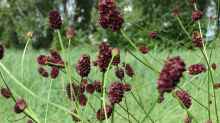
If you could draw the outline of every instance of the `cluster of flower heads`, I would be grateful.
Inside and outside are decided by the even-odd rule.
[[[100,16],[99,21],[100,25],[104,28],[107,29],[111,29],[113,32],[118,31],[120,30],[123,24],[124,20],[121,14],[116,5],[115,0],[99,0],[99,3],[98,8]]]
[[[203,46],[203,39],[200,33],[201,32],[195,31],[192,33],[192,42],[195,47],[202,48]]]
[[[190,66],[189,66],[188,70],[190,75],[195,75],[199,74],[203,72],[207,72],[205,71],[207,70],[204,64],[194,64]]]
[[[192,103],[190,95],[185,91],[183,90],[179,91],[181,90],[177,90],[176,92],[176,96],[183,106],[188,109],[191,107]]]
[[[62,20],[60,14],[57,10],[54,10],[50,12],[49,15],[49,26],[53,29],[60,29],[62,24]]]
[[[46,68],[42,66],[49,66],[51,68],[50,77],[54,79],[59,75],[59,70],[63,68],[64,68],[65,64],[64,66],[64,62],[58,51],[54,50],[51,50],[50,53],[50,55],[41,55],[37,57],[37,61],[40,66],[38,69],[38,71],[42,76],[47,78],[48,76],[49,78],[49,74]]]
[[[160,73],[159,80],[158,78],[157,84],[157,88],[159,92],[160,96],[160,101],[162,101],[164,97],[163,97],[165,92],[171,92],[174,88],[175,90],[175,88],[180,81],[181,77],[183,76],[183,72],[187,69],[185,69],[185,64],[183,60],[178,56],[176,57],[174,57],[170,58],[166,61],[164,66],[161,72]]]

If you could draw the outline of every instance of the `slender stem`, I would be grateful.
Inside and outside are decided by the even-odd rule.
[[[184,26],[180,18],[178,17],[180,16],[176,16],[176,18],[180,26],[189,39],[190,41],[191,39],[191,37],[189,33]]]
[[[23,51],[21,62],[21,68],[22,80],[24,79],[24,60],[26,51],[30,41],[31,41],[31,38],[28,38],[27,43],[26,41],[25,47]]]
[[[48,92],[48,96],[47,99],[49,103],[50,101],[50,96],[52,87],[53,81],[54,80],[50,79],[50,84]],[[47,102],[46,106],[45,115],[45,121],[44,119],[45,123],[47,123],[47,118],[48,114],[49,104]]]
[[[150,114],[154,109],[155,108],[158,101],[157,99],[154,103],[153,101],[153,104],[150,109],[147,113],[147,115],[146,113],[144,117],[141,121],[141,123],[144,123],[146,119],[150,116]]]
[[[114,114],[115,110],[114,106],[115,108],[114,104],[112,107],[112,114],[111,119],[111,123],[114,123]]]
[[[122,110],[123,109],[125,112],[129,113],[129,114],[137,123],[141,123],[140,122],[134,115],[129,112],[126,111],[126,110],[122,105],[118,104]]]

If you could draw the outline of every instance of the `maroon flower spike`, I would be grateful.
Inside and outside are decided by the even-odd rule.
[[[120,68],[116,68],[115,74],[118,79],[123,80],[124,76],[124,69]]]
[[[99,46],[99,53],[97,58],[97,62],[96,60],[98,67],[99,67],[101,72],[105,72],[106,71],[108,66],[110,63],[112,56],[112,51],[110,45],[106,42],[102,42]]]
[[[131,85],[127,83],[126,83],[122,86],[124,86],[123,89],[124,87],[124,91],[129,92],[127,91],[131,91]]]
[[[101,81],[97,80],[95,80],[93,84],[93,85],[95,88],[96,92],[102,92],[102,86],[103,86]]]
[[[55,67],[52,67],[51,72],[50,74],[52,79],[58,78],[57,77],[59,74],[59,68]]]
[[[37,57],[37,60],[38,64],[42,65],[46,65],[48,61],[48,56],[42,55],[41,55]]]
[[[55,10],[54,10],[50,12],[49,15],[49,24],[51,28],[56,29],[60,29],[62,24],[62,20],[59,12]]]
[[[80,94],[82,95],[79,95],[79,104],[82,106],[86,106],[87,102],[87,98],[84,94]]]
[[[156,32],[149,32],[148,34],[149,38],[153,39],[157,38],[158,33]]]
[[[124,95],[124,87],[123,83],[115,82],[111,84],[108,91],[108,96],[109,100],[112,105],[117,103],[117,104],[121,102]]]
[[[60,68],[64,68],[64,62],[61,56],[58,51],[54,50],[51,50],[50,53],[50,58],[49,56],[48,61],[52,63],[53,64],[49,64],[49,66],[55,66]]]
[[[203,39],[200,33],[201,32],[195,31],[194,31],[192,35],[192,42],[195,47],[202,48],[203,46]]]
[[[160,96],[159,99],[160,97],[160,102],[163,101],[164,98],[163,97],[165,92],[169,92],[168,93],[172,91],[176,87],[180,80],[183,75],[183,73],[185,70],[185,64],[183,60],[178,56],[176,57],[170,58],[166,61],[164,66],[161,72],[160,73],[159,80],[158,78],[157,84],[157,88],[159,92]]]
[[[211,66],[213,70],[216,70],[217,68],[217,64],[213,63]]]
[[[96,114],[96,118],[100,121],[106,120],[105,119],[106,117],[109,118],[112,114],[112,106],[108,105],[106,105],[105,108],[102,108],[98,110]],[[107,116],[104,115],[106,114]]]
[[[46,78],[49,76],[49,75],[46,69],[42,67],[39,67],[38,70],[39,74]]]
[[[4,56],[4,47],[1,43],[0,46],[0,61]]]
[[[143,54],[147,54],[149,52],[149,48],[143,45],[139,47],[139,51]]]
[[[118,48],[113,48],[112,51],[112,56],[114,56],[112,63],[112,65],[118,66],[116,65],[120,64],[120,49]]]
[[[86,87],[86,92],[90,93],[88,94],[93,94],[94,93],[96,89],[94,85],[92,84],[88,84]]]
[[[14,109],[15,113],[21,113],[27,108],[27,104],[25,100],[23,99],[19,99],[18,101],[17,99]]]
[[[188,70],[190,75],[195,75],[199,74],[203,72],[206,72],[206,68],[204,64],[194,64],[190,66],[189,66]]]
[[[133,77],[135,73],[134,72],[134,71],[130,64],[124,64],[126,74],[130,77]]]
[[[76,66],[77,73],[82,77],[87,77],[89,73],[91,68],[90,67],[91,63],[90,62],[90,56],[84,54],[84,55],[81,56]]]
[[[98,7],[100,16],[99,20],[99,24],[105,29],[111,29],[113,32],[118,31],[120,30],[123,24],[124,20],[122,16],[117,8],[114,0],[99,0],[99,4]]]
[[[12,95],[11,91],[7,88],[1,88],[1,95],[7,99],[9,99]]]
[[[185,91],[181,90],[182,91],[176,91],[176,95],[179,100],[180,101],[183,106],[184,104],[184,108],[185,106],[188,110],[190,108],[192,104],[190,95]]]
[[[192,14],[192,19],[193,21],[197,21],[201,19],[203,15],[203,12],[199,10],[195,10],[197,11],[193,11]]]

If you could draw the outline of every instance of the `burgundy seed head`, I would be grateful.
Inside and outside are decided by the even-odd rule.
[[[112,106],[108,105],[106,105],[105,108],[102,108],[97,111],[96,116],[97,120],[101,121],[105,120],[106,116],[105,117],[105,112],[107,114],[107,118],[109,118],[112,114]]]
[[[192,35],[192,42],[195,47],[202,48],[203,46],[203,39],[200,33],[201,32],[195,31],[194,31]]]
[[[213,123],[211,122],[213,121],[209,120],[205,123]]]
[[[120,68],[116,68],[115,73],[115,74],[118,79],[123,80],[124,76],[124,69]]]
[[[148,34],[149,38],[153,39],[157,38],[158,33],[156,32],[149,32]]]
[[[115,82],[111,84],[108,91],[108,96],[109,100],[112,105],[118,103],[120,103],[121,102],[124,95],[124,87],[123,83]]]
[[[193,11],[192,14],[192,19],[193,21],[197,21],[201,19],[203,15],[203,12],[199,10],[195,10],[197,11]]]
[[[75,27],[71,26],[67,28],[66,33],[66,38],[70,39],[75,37],[76,33],[74,28]]]
[[[114,56],[112,63],[112,65],[118,66],[116,65],[120,64],[120,49],[118,48],[113,48],[112,51],[112,56]]]
[[[18,101],[17,99],[14,109],[15,113],[21,113],[27,108],[27,104],[25,100],[23,99],[19,99]]]
[[[108,66],[110,63],[112,56],[112,49],[108,43],[106,42],[102,42],[99,46],[99,53],[96,61],[98,66],[99,66],[101,72],[105,72],[106,71]]]
[[[86,92],[90,94],[93,94],[94,93],[96,88],[95,87],[93,84],[88,84],[86,87]]]
[[[172,11],[172,15],[175,16],[179,16],[180,14],[180,10],[179,6],[176,6]]]
[[[149,48],[143,45],[139,47],[139,51],[143,54],[147,54],[149,52]]]
[[[95,80],[93,84],[93,85],[95,88],[96,92],[102,92],[102,86],[103,86],[101,81],[99,80]]]
[[[52,29],[60,29],[62,24],[62,20],[59,12],[55,10],[54,10],[50,12],[49,15],[49,24]]]
[[[214,83],[213,87],[215,88],[213,89],[219,89],[220,87],[220,83]]]
[[[203,72],[206,72],[206,68],[204,64],[194,64],[190,66],[189,66],[188,70],[190,75],[195,75],[199,74]]]
[[[41,55],[37,57],[37,60],[38,64],[42,65],[46,65],[48,61],[48,56],[42,55]]]
[[[89,67],[91,67],[90,64],[91,66],[90,60],[90,56],[83,54],[85,55],[82,55],[78,61],[77,65],[76,66],[77,73],[82,77],[87,77],[89,74],[91,68]]]
[[[133,77],[135,73],[134,72],[134,71],[130,64],[124,64],[126,74],[130,77]]]
[[[183,91],[176,91],[176,95],[179,100],[181,103],[182,104],[188,109],[190,108],[192,104],[190,95],[185,91],[181,90]]]
[[[39,74],[44,77],[47,78],[49,75],[46,69],[42,67],[39,67],[38,70]]]
[[[216,70],[217,68],[217,64],[213,63],[211,66],[213,70]]]
[[[87,98],[84,94],[80,94],[82,95],[79,95],[79,104],[82,106],[86,106],[87,102]]]
[[[158,78],[157,84],[157,88],[159,92],[161,97],[160,98],[160,99],[164,99],[163,96],[165,92],[169,92],[168,93],[172,91],[176,87],[180,80],[183,75],[183,73],[185,70],[185,64],[183,60],[178,56],[177,57],[173,57],[168,59],[165,63],[165,64],[160,73],[159,80]]]
[[[99,24],[105,29],[111,29],[113,32],[118,31],[120,30],[123,24],[124,20],[122,16],[117,8],[114,0],[100,0],[98,6],[100,16],[99,20]]]
[[[4,47],[1,43],[0,46],[0,61],[4,56]]]
[[[52,79],[58,78],[57,77],[59,74],[59,69],[56,67],[52,67],[51,72],[50,74]]]
[[[12,95],[11,91],[7,88],[1,88],[1,95],[7,99],[9,99]]]

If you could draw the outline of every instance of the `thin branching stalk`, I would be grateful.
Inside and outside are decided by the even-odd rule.
[[[151,113],[154,109],[155,108],[157,103],[158,103],[158,99],[154,101],[150,109],[147,113],[147,115],[146,113],[144,117],[141,121],[141,123],[145,123],[145,120],[149,117]]]
[[[191,37],[189,33],[184,26],[179,16],[176,16],[176,18],[181,28],[187,36],[189,39],[190,41],[191,39]]]
[[[128,112],[127,111],[121,104],[118,104],[120,108],[124,110],[125,112],[129,113],[129,114],[137,123],[141,123],[140,122],[132,113]]]
[[[24,60],[27,49],[29,44],[31,40],[31,38],[28,38],[27,43],[26,41],[25,47],[23,51],[21,62],[21,68],[22,80],[24,79]]]

